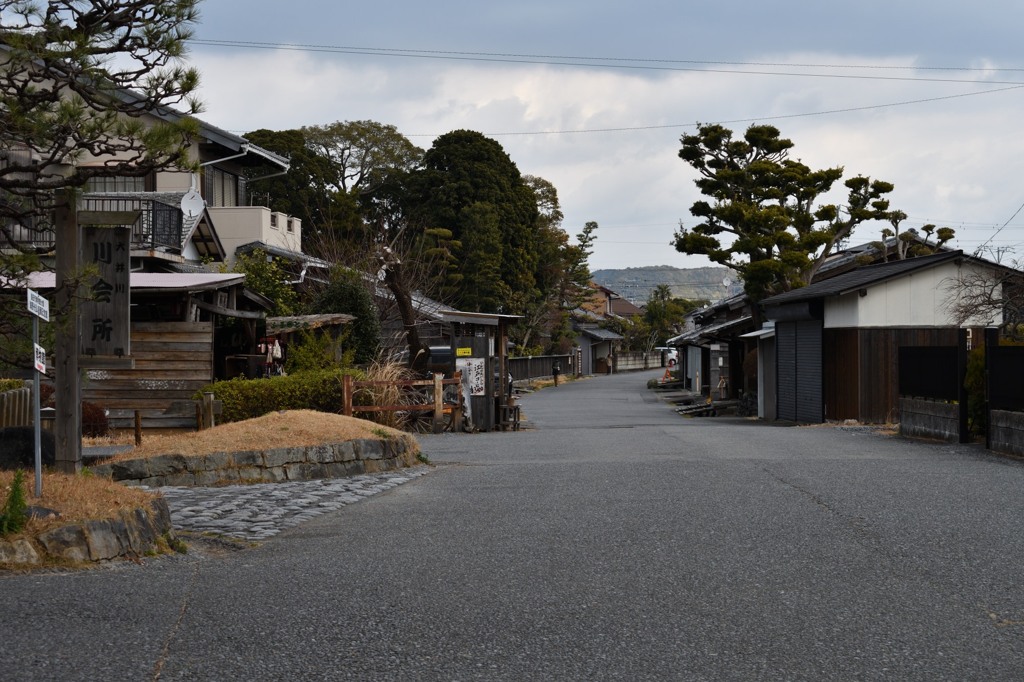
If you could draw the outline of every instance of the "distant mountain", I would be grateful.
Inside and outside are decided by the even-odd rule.
[[[717,301],[742,291],[742,285],[733,271],[723,267],[708,267],[685,269],[668,266],[651,266],[621,269],[603,269],[592,272],[592,279],[599,284],[619,294],[637,305],[645,304],[652,290],[659,285],[664,284],[669,286],[674,297],[700,300]],[[727,278],[729,283],[725,284]]]

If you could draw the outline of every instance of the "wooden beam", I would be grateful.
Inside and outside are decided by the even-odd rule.
[[[135,358],[128,356],[84,355],[80,355],[78,361],[79,367],[86,369],[134,369],[135,365]]]
[[[246,311],[228,308],[197,300],[194,303],[196,307],[217,314],[230,317],[245,319],[261,319],[265,318],[265,313],[258,311]]]

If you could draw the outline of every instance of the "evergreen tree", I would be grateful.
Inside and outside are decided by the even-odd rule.
[[[491,301],[481,311],[514,313],[521,312],[521,302],[510,310],[491,295],[501,291],[518,293],[523,301],[533,298],[537,291],[536,272],[538,258],[536,234],[538,213],[536,198],[515,165],[497,142],[473,131],[458,130],[439,137],[423,157],[423,170],[415,175],[410,186],[413,210],[420,224],[452,230],[454,239],[462,244],[459,259],[463,277],[457,289],[458,295],[455,305],[466,308],[468,300],[478,307],[483,300]],[[495,220],[476,221],[485,213],[482,205],[489,205]],[[498,244],[490,232],[495,225],[498,231]],[[492,266],[495,256],[493,248],[497,248],[497,273]],[[470,233],[481,228],[487,233],[477,236]],[[496,275],[498,282],[481,280]]]
[[[353,244],[365,240],[365,231],[356,198],[340,189],[336,179],[339,174],[328,158],[316,152],[307,140],[305,130],[273,131],[262,129],[246,134],[246,140],[289,158],[289,170],[283,175],[250,180],[249,190],[252,195],[263,198],[268,207],[300,219],[303,227],[303,252],[316,256],[327,257],[351,250]]]
[[[347,348],[354,350],[354,363],[367,365],[375,359],[380,344],[381,328],[376,305],[364,279],[358,272],[342,267],[333,267],[329,275],[329,281],[324,289],[320,291],[310,305],[310,312],[314,314],[341,313],[353,315],[356,319],[348,325]]]
[[[816,203],[843,175],[843,167],[814,170],[788,156],[793,143],[781,137],[778,129],[767,125],[749,126],[742,139],[734,139],[732,131],[720,125],[700,125],[697,134],[683,136],[679,157],[698,171],[697,187],[711,201],[697,200],[689,211],[702,222],[691,228],[680,227],[675,237],[675,248],[683,253],[703,255],[740,273],[747,293],[755,300],[810,283],[824,259],[846,240],[857,225],[870,220],[890,220],[888,195],[894,185],[859,175],[844,182],[849,192],[846,205]]]
[[[27,274],[44,268],[38,255],[52,250],[50,236],[55,206],[70,199],[61,190],[77,190],[93,178],[108,176],[142,177],[166,168],[192,168],[189,149],[200,124],[189,116],[201,108],[194,95],[200,81],[197,71],[181,64],[197,13],[198,0],[110,0],[102,3],[79,0],[7,0],[0,12],[0,197],[0,279],[22,283]],[[24,363],[32,344],[23,331],[30,326],[23,299],[0,296],[0,362]],[[173,106],[186,112],[180,116],[155,116]],[[55,319],[65,315],[59,305],[51,311]]]

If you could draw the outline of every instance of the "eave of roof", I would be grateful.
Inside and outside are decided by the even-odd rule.
[[[496,326],[502,321],[507,321],[521,319],[521,316],[513,315],[499,314],[481,313],[457,311],[440,312],[441,321],[449,323],[478,324],[485,325]]]
[[[356,319],[353,315],[337,313],[333,314],[319,314],[290,316],[268,317],[266,321],[267,334],[285,334],[304,329],[315,329],[327,326],[337,326],[346,324]]]
[[[667,344],[672,346],[687,345],[703,340],[713,341],[722,337],[725,333],[733,330],[746,324],[752,323],[753,317],[749,315],[731,320],[698,328],[684,333],[678,336],[668,339]]]
[[[233,273],[152,273],[132,272],[130,276],[130,290],[135,291],[196,291],[218,289],[243,283],[245,274]],[[53,290],[56,285],[56,277],[54,272],[34,272],[27,277],[27,285],[32,289]]]
[[[272,245],[266,243],[261,241],[253,241],[239,246],[235,249],[236,253],[248,253],[256,250],[260,250],[270,255],[287,259],[302,263],[308,266],[324,269],[330,269],[331,265],[329,262],[306,254],[300,251],[295,251]]]

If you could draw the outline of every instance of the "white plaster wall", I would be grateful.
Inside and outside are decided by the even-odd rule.
[[[277,227],[271,226],[271,216],[273,212],[264,207],[212,207],[208,209],[216,231],[226,252],[228,262],[233,264],[236,247],[255,241],[261,241],[266,244],[301,253],[301,221],[292,217],[292,232],[288,232],[287,228],[289,217],[282,213],[277,213]]]
[[[950,313],[950,304],[957,296],[956,286],[961,266],[966,270],[976,271],[980,268],[974,264],[960,265],[950,262],[923,271],[919,271],[891,280],[867,287],[865,297],[854,291],[843,296],[825,299],[825,328],[870,327],[930,327],[949,326],[955,324]],[[981,326],[1000,323],[1001,315],[994,320],[988,318],[971,320],[963,326]]]

